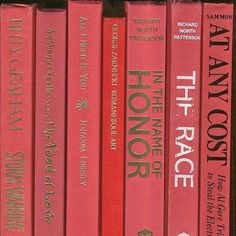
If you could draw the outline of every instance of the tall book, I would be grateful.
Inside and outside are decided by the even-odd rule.
[[[35,58],[34,48],[35,6],[22,4],[3,4],[1,7],[1,99],[1,139],[0,137],[1,149],[1,221],[0,234],[6,236],[13,236],[22,235],[29,236],[33,235],[33,231],[32,227],[33,223],[33,180],[34,138],[33,132],[34,126],[34,101],[33,97],[34,83],[34,56]]]
[[[101,187],[102,191],[101,196],[101,204],[102,208],[101,213],[101,235],[106,236],[114,235],[115,236],[119,236],[123,235],[124,229],[124,174],[124,121],[125,69],[125,21],[123,3],[118,1],[109,1],[108,4],[104,6],[103,29],[103,60],[102,99],[102,180]]]
[[[166,191],[166,235],[176,235],[180,236],[191,235],[198,235],[199,185],[199,147],[200,97],[201,37],[201,26],[202,6],[200,2],[185,1],[173,1],[168,3],[168,43],[167,48],[168,52],[167,65],[167,95],[166,99],[167,103],[167,122],[166,127],[168,127],[166,143],[167,157],[166,174],[167,178]]]
[[[233,33],[233,3],[203,3],[203,7],[202,62],[202,76],[201,97],[202,101],[201,108],[201,145],[200,194],[200,230],[199,235],[234,235],[230,233],[230,191],[231,139],[231,109],[232,69],[232,55]]]
[[[65,119],[66,87],[66,10],[58,7],[41,6],[40,4],[36,12],[36,75],[35,124],[35,184],[34,188],[35,192],[34,230],[34,236],[51,235],[63,236],[65,227],[64,221],[65,211]]]
[[[232,113],[231,118],[231,167],[230,194],[231,199],[230,206],[230,234],[235,236],[236,232],[236,181],[233,180],[236,178],[236,165],[234,164],[236,159],[236,134],[235,136],[236,130],[236,80],[232,79],[232,87],[231,92],[232,90],[231,113]],[[234,22],[233,27],[233,36],[232,55],[233,59],[232,70],[232,78],[236,78],[235,77],[236,73],[236,25]],[[235,6],[234,8],[233,21],[236,22]]]
[[[84,235],[93,236],[98,235],[99,226],[98,222],[99,218],[99,178],[100,174],[99,170],[100,152],[100,116],[101,112],[100,108],[101,86],[101,38],[102,16],[102,3],[99,1],[69,1],[68,6],[68,90],[67,113],[67,199],[66,222],[66,234],[72,236]]]
[[[127,54],[126,117],[126,188],[125,235],[164,235],[164,180],[165,176],[164,169],[164,153],[165,148],[164,144],[165,132],[165,88],[166,32],[166,3],[158,1],[131,1],[126,3],[127,19]]]

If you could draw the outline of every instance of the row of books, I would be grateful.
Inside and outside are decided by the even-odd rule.
[[[44,1],[38,4],[2,3],[0,11],[1,44],[0,51],[1,91],[0,96],[1,194],[0,209],[1,219],[0,236],[28,236],[78,236],[82,235],[95,236],[231,236],[235,235],[234,226],[234,205],[230,201],[235,192],[232,182],[234,168],[231,144],[234,140],[231,129],[234,122],[232,97],[233,85],[233,38],[234,6],[233,2],[159,1],[99,1],[71,0],[67,3]]]

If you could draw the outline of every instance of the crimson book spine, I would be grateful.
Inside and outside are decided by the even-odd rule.
[[[36,14],[36,75],[35,126],[35,198],[34,225],[34,236],[51,235],[64,236],[65,194],[65,113],[66,73],[66,11],[62,9],[49,9],[37,9]]]
[[[166,4],[155,1],[141,1],[135,2],[131,1],[126,3],[127,21],[127,56],[126,115],[126,192],[125,231],[126,235],[164,235],[164,164],[165,112],[165,77],[166,43]]]
[[[225,236],[230,235],[230,185],[231,133],[231,104],[232,74],[232,54],[233,32],[233,3],[203,3],[203,17],[202,76],[201,96],[202,100],[201,113],[201,150],[200,201],[200,235],[220,235]]]
[[[198,212],[199,206],[198,202],[199,186],[199,146],[200,98],[201,37],[201,25],[202,5],[198,2],[183,2],[175,1],[168,4],[168,44],[167,48],[168,52],[167,65],[167,122],[168,131],[167,134],[167,157],[166,174],[168,179],[166,191],[167,191],[166,200],[166,220],[167,224],[166,229],[166,235],[176,235],[180,236],[191,235],[198,235]]]
[[[102,221],[101,234],[104,236],[108,236],[112,235],[117,236],[123,235],[124,227],[124,175],[124,120],[125,70],[125,26],[126,22],[125,17],[114,16],[105,16],[103,19],[103,70],[102,93],[102,174],[102,192],[101,196],[102,206]]]
[[[66,224],[66,234],[72,236],[84,235],[93,236],[98,235],[99,227],[98,221],[99,219],[99,178],[100,174],[99,170],[100,154],[100,116],[101,112],[100,108],[101,104],[101,38],[102,16],[102,3],[99,1],[69,1],[68,6],[68,86],[67,119],[67,197]]]
[[[34,137],[33,133],[34,123],[34,101],[33,97],[34,83],[34,36],[35,14],[35,5],[13,4],[3,4],[1,7],[1,125],[2,129],[1,134],[1,207],[1,235],[8,236],[13,236],[22,235],[29,236],[33,235],[33,231],[32,226],[33,222],[33,177]]]

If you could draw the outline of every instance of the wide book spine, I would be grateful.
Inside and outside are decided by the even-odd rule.
[[[66,221],[66,234],[72,236],[84,235],[93,236],[98,235],[99,225],[99,181],[100,173],[99,169],[100,153],[100,118],[101,112],[100,108],[101,104],[101,44],[102,10],[102,3],[99,1],[69,1],[68,6],[68,82],[67,115],[67,198]]]
[[[168,176],[166,202],[167,206],[166,217],[167,222],[166,231],[166,235],[190,236],[198,235],[199,189],[199,151],[200,107],[200,95],[201,39],[201,25],[202,7],[201,3],[195,2],[182,3],[178,1],[168,4],[168,34],[169,36],[167,50],[168,50],[167,67],[167,95],[166,99],[167,103],[167,125],[168,129],[167,138],[167,168],[166,175]]]
[[[34,36],[35,14],[35,9],[34,5],[13,4],[3,4],[1,7],[1,99],[1,126],[2,128],[0,141],[1,145],[1,225],[0,234],[6,236],[15,236],[20,235],[29,236],[33,235],[33,208],[32,204],[33,200],[33,178],[34,137],[33,133],[34,125],[34,105],[33,101],[34,81]]]
[[[165,131],[165,71],[166,49],[166,4],[150,1],[142,2],[127,2],[126,6],[127,16],[127,58],[126,111],[126,186],[125,235],[164,235],[164,164],[165,160],[164,156],[165,149],[164,145]]]
[[[102,223],[101,235],[108,236],[112,235],[117,236],[123,235],[123,229],[124,221],[123,217],[124,211],[124,138],[124,128],[125,80],[125,26],[126,22],[124,17],[103,17],[103,61],[102,100],[102,192],[101,196],[102,206]]]
[[[200,189],[200,230],[199,235],[220,235],[225,236],[230,235],[230,192],[231,140],[231,116],[232,62],[233,26],[233,3],[204,3],[203,6],[202,65],[202,76],[201,97],[202,101],[201,108],[201,150]]]
[[[36,14],[36,80],[35,84],[36,88],[35,110],[35,184],[34,188],[35,192],[34,231],[34,236],[51,235],[64,236],[65,194],[65,109],[66,77],[66,11],[61,9],[37,9]]]

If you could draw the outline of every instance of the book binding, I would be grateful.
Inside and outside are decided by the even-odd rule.
[[[127,61],[126,112],[126,186],[125,235],[164,235],[164,180],[165,176],[164,169],[164,159],[165,117],[165,71],[166,49],[166,4],[156,3],[151,1],[143,2],[130,2],[126,2],[127,18]]]

